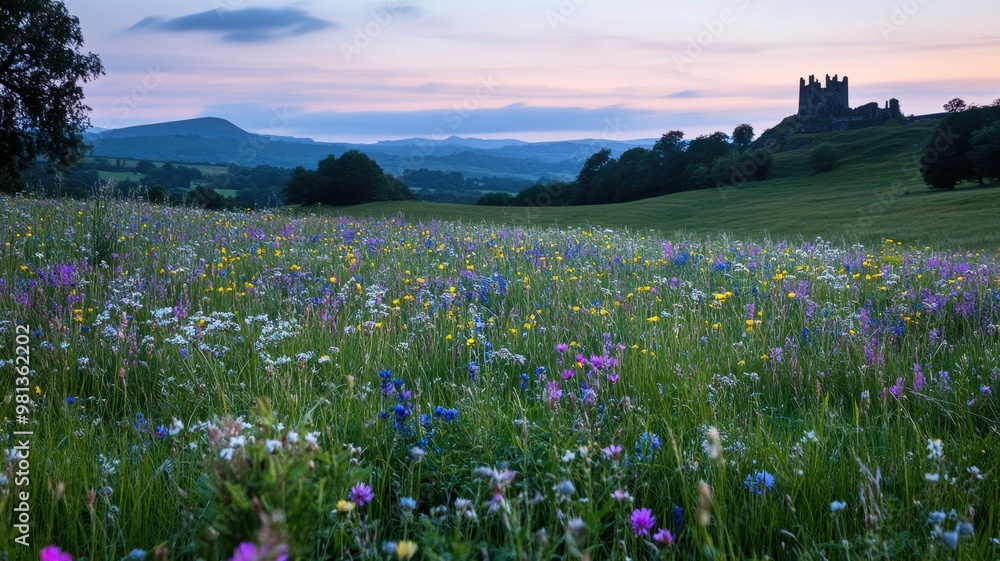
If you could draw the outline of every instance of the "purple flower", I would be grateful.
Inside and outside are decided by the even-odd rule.
[[[64,552],[57,546],[53,545],[49,545],[41,550],[39,554],[40,561],[73,561],[72,556],[68,553]]]
[[[623,450],[623,446],[616,444],[611,445],[602,449],[603,454],[608,458],[616,458]]]
[[[229,561],[261,561],[274,559],[274,561],[287,561],[288,557],[288,546],[283,544],[278,547],[277,552],[277,556],[272,555],[267,546],[263,546],[259,547],[255,544],[251,542],[243,542],[238,545]]]
[[[913,388],[914,392],[920,392],[925,384],[925,377],[919,364],[914,364],[914,375]]]
[[[368,485],[362,482],[352,487],[349,496],[350,500],[356,503],[360,507],[373,500],[374,498],[374,494],[372,488]]]
[[[559,385],[558,381],[549,381],[546,385],[548,392],[548,402],[557,402],[562,398],[563,392]]]
[[[632,512],[631,517],[632,527],[633,531],[636,536],[644,535],[648,535],[655,524],[656,518],[648,508],[644,508],[640,509],[636,509]]]
[[[556,345],[556,350],[559,354],[563,354],[569,349],[568,345],[564,343],[561,343]]]
[[[562,378],[565,380],[573,378],[575,375],[575,371],[572,369],[567,369],[562,372]]]
[[[654,541],[669,546],[673,544],[674,538],[672,534],[669,530],[660,527],[653,537]]]
[[[894,398],[899,399],[902,397],[904,392],[903,379],[902,377],[898,377],[895,385],[889,388],[889,392]]]

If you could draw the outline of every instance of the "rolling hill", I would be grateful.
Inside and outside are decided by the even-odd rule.
[[[123,128],[89,133],[84,139],[92,145],[94,156],[176,162],[250,166],[262,164],[291,168],[298,166],[314,169],[318,161],[330,154],[339,155],[351,149],[362,151],[377,161],[385,171],[400,176],[404,170],[425,168],[447,172],[458,171],[467,177],[506,176],[534,181],[542,179],[567,180],[574,178],[584,160],[605,146],[617,155],[634,146],[651,146],[656,140],[624,142],[587,139],[574,141],[530,143],[516,140],[489,140],[454,137],[437,140],[417,138],[368,144],[326,143],[304,138],[285,137],[250,133],[223,119],[215,118],[200,118]]]
[[[881,127],[797,136],[797,148],[775,154],[772,176],[766,181],[733,188],[688,192],[622,204],[568,207],[484,207],[417,202],[372,204],[341,210],[349,214],[394,216],[401,212],[409,219],[420,220],[432,218],[478,222],[485,221],[511,224],[582,225],[631,228],[640,232],[651,229],[667,234],[730,235],[814,241],[818,236],[830,241],[876,243],[888,238],[921,247],[932,242],[950,247],[1000,251],[1000,184],[983,187],[966,184],[953,191],[930,191],[921,179],[918,168],[921,151],[936,129],[937,120],[912,124],[888,124]],[[832,144],[840,157],[837,166],[830,172],[814,175],[805,158],[811,146],[823,142]]]

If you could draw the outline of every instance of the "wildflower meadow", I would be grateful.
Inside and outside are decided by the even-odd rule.
[[[667,237],[661,233],[574,227],[557,229],[386,218],[357,220],[326,209],[218,213],[96,196],[86,201],[0,198],[0,327],[5,465],[0,479],[0,547],[9,559],[100,560],[457,559],[990,559],[1000,555],[1000,487],[997,483],[1000,374],[1000,256],[996,248],[958,252],[891,241],[868,247],[829,242]]]

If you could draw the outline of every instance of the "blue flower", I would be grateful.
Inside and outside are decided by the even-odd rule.
[[[168,434],[167,428],[163,424],[156,426],[156,434],[157,438],[162,439],[166,438]]]
[[[636,459],[641,460],[651,455],[655,452],[658,451],[661,445],[660,439],[657,434],[649,432],[644,432],[635,444]]]
[[[757,471],[747,476],[744,482],[744,486],[754,493],[760,495],[772,489],[774,485],[774,476],[766,471]]]
[[[408,497],[401,497],[400,500],[400,505],[404,511],[411,511],[415,509],[417,505],[417,503],[415,499]]]

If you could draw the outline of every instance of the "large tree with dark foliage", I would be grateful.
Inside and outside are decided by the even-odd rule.
[[[407,186],[401,182],[387,175],[377,163],[368,156],[357,150],[350,150],[339,156],[329,155],[318,163],[317,170],[306,170],[300,166],[293,170],[292,175],[283,192],[286,203],[308,205],[317,204],[340,205],[352,205],[378,200],[400,200],[414,198]]]
[[[13,190],[17,188],[20,174],[32,164],[37,156],[45,156],[52,168],[68,169],[81,158],[84,148],[82,136],[89,124],[88,113],[90,108],[83,104],[84,95],[80,82],[86,82],[103,74],[103,67],[98,55],[82,52],[83,38],[77,18],[70,15],[62,2],[50,0],[8,0],[0,3],[0,190]]]
[[[931,189],[954,189],[956,185],[963,181],[975,181],[982,185],[987,168],[981,162],[978,168],[976,161],[989,155],[988,146],[991,136],[985,132],[977,138],[979,151],[975,152],[973,137],[975,133],[987,128],[1000,119],[1000,107],[984,107],[953,113],[943,119],[923,150],[920,162],[920,168],[923,179]]]

